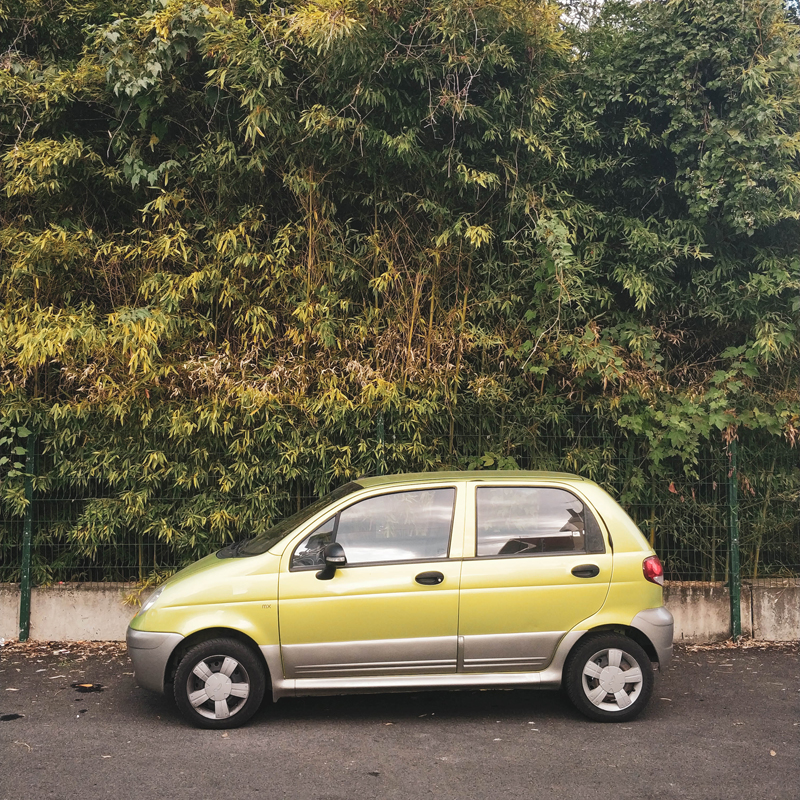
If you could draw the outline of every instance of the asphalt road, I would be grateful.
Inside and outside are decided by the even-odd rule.
[[[800,799],[800,658],[798,647],[679,649],[670,669],[658,677],[650,707],[633,723],[608,725],[585,721],[559,692],[504,691],[291,699],[266,704],[247,727],[229,732],[200,731],[184,725],[171,702],[136,688],[128,659],[119,647],[40,644],[0,649],[0,799],[5,800],[132,798],[204,799],[287,798],[293,800],[416,799],[459,800],[480,799],[599,798],[672,798],[792,800]],[[102,690],[79,693],[77,683],[99,684]]]

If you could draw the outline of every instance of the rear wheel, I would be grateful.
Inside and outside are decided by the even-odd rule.
[[[225,729],[237,727],[249,720],[258,709],[263,699],[266,682],[265,670],[258,655],[250,648],[236,639],[219,638],[202,642],[188,650],[178,665],[174,683],[174,694],[177,705],[184,717],[196,726],[213,729]]]
[[[621,634],[601,634],[588,636],[578,644],[570,657],[565,673],[566,690],[571,701],[581,713],[594,720],[608,722],[622,722],[635,718],[648,703],[654,684],[654,677],[650,660],[645,652],[635,641]]]

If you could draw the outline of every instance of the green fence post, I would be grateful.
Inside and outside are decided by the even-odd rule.
[[[25,495],[27,506],[25,514],[23,532],[22,555],[20,590],[19,627],[19,641],[23,642],[28,641],[30,630],[31,592],[31,558],[33,527],[33,483],[35,463],[35,434],[30,433],[27,438],[26,470],[25,485]]]
[[[385,443],[384,416],[382,411],[378,412],[376,431],[378,443],[378,459],[377,470],[379,476],[383,476],[385,472],[385,459],[384,461]]]
[[[728,496],[730,516],[729,533],[729,587],[731,610],[731,632],[733,640],[737,641],[741,635],[741,610],[740,606],[741,592],[741,583],[739,537],[738,500],[737,447],[737,439],[732,439],[729,446],[729,489]]]

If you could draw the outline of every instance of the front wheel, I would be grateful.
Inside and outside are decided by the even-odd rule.
[[[565,675],[566,690],[571,701],[580,712],[592,719],[605,722],[621,722],[631,720],[643,710],[649,700],[654,684],[654,678],[650,659],[642,648],[632,639],[620,634],[595,634],[580,642],[570,656]]]
[[[257,654],[243,643],[230,638],[219,638],[202,642],[188,650],[179,663],[174,681],[174,696],[179,709],[185,718],[198,727],[213,729],[226,729],[238,727],[250,719],[260,706],[265,692],[266,676],[264,668]]]

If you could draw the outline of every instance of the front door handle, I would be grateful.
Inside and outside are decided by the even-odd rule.
[[[575,576],[581,578],[591,578],[596,576],[599,574],[600,570],[598,566],[591,564],[585,564],[574,567],[570,572]]]
[[[444,576],[441,572],[435,571],[428,572],[419,573],[415,578],[416,582],[423,585],[436,585],[441,584],[444,580]]]

